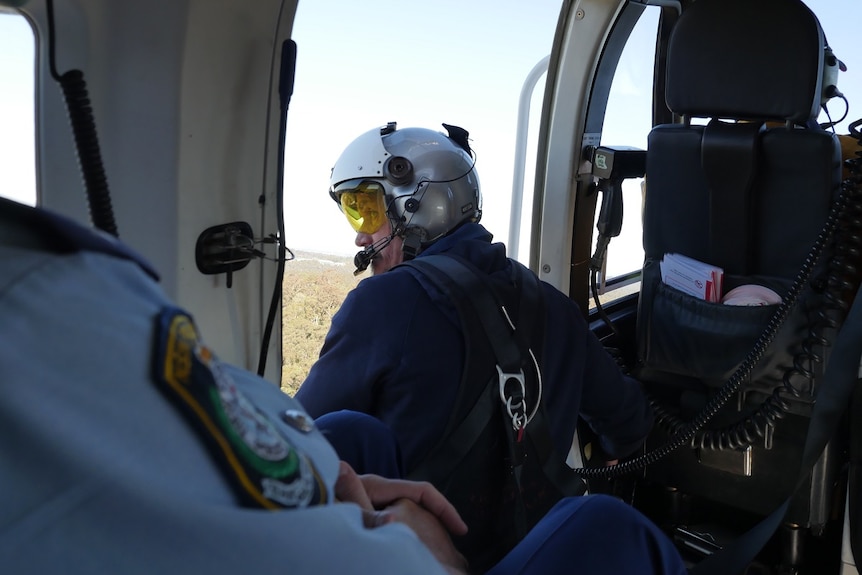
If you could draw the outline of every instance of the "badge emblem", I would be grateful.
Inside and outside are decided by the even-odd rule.
[[[159,344],[156,351],[156,380],[168,391],[168,395],[194,425],[228,473],[244,501],[264,508],[303,507],[326,502],[326,491],[316,469],[304,454],[295,448],[263,411],[256,407],[239,389],[229,371],[201,341],[190,316],[178,309],[166,309],[159,318]]]

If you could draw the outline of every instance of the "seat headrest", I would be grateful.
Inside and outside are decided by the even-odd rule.
[[[817,17],[800,0],[696,0],[680,17],[671,35],[667,61],[666,99],[669,107],[675,113],[687,116],[779,120],[803,124],[819,114],[825,43],[824,35]]]

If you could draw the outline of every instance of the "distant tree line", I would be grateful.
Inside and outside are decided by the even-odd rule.
[[[293,270],[289,262],[284,276],[283,321],[283,346],[282,389],[292,396],[305,378],[311,366],[317,358],[333,316],[350,290],[357,285],[358,279],[352,275],[353,268],[348,266],[305,266]]]

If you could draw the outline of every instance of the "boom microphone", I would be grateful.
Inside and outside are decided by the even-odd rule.
[[[354,258],[354,264],[356,268],[354,272],[354,276],[358,275],[366,270],[376,254],[383,250],[394,238],[395,234],[393,233],[364,248],[364,249],[356,254]]]

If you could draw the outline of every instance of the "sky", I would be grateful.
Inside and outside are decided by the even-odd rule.
[[[483,223],[501,242],[508,239],[518,102],[524,81],[533,69],[549,53],[561,0],[440,0],[419,3],[400,0],[300,0],[293,35],[298,47],[296,81],[286,123],[285,196],[286,245],[291,249],[345,255],[355,254],[354,233],[328,195],[330,170],[343,149],[360,133],[396,120],[400,127],[419,126],[442,130],[441,123],[456,124],[469,130],[483,193]],[[0,194],[28,201],[35,190],[32,113],[33,36],[27,24],[18,16],[0,16]],[[862,52],[855,46],[857,25],[862,19],[861,0],[809,0],[809,4],[818,15],[836,54],[849,69],[839,77],[839,87],[851,101],[848,121],[862,117]],[[635,63],[620,65],[614,87],[623,95],[616,104],[617,125],[606,123],[603,143],[646,147],[646,127],[634,142],[627,113],[648,114],[649,98],[643,91],[651,68]],[[539,120],[544,75],[535,88],[530,120]],[[845,104],[835,99],[828,106],[834,118],[842,116]],[[533,159],[535,130],[527,154]],[[532,184],[532,171],[525,180],[529,191]]]
[[[561,0],[438,0],[413,4],[401,0],[300,0],[293,35],[298,47],[295,89],[287,118],[285,184],[286,245],[292,249],[347,255],[355,254],[355,234],[328,195],[330,170],[343,149],[360,133],[396,120],[400,127],[419,126],[443,131],[442,123],[459,125],[469,131],[477,154],[477,168],[485,197],[483,221],[499,240],[506,240],[510,205],[518,100],[524,79],[538,62],[549,54]],[[0,83],[0,123],[5,134],[22,134],[11,138],[0,135],[0,174],[27,173],[3,177],[3,195],[31,198],[34,187],[32,127],[25,122],[32,117],[32,34],[21,18],[0,15]],[[543,79],[536,92],[540,104]]]
[[[417,126],[443,131],[442,123],[458,125],[469,131],[477,158],[476,166],[483,192],[483,222],[498,240],[507,240],[515,149],[518,102],[523,83],[534,66],[550,53],[560,0],[439,0],[414,4],[400,0],[375,0],[359,2],[338,2],[338,18],[332,18],[332,3],[300,1],[293,35],[298,47],[295,91],[288,112],[286,150],[286,245],[300,249],[318,249],[350,255],[356,253],[355,234],[328,195],[330,170],[343,150],[358,135],[394,120],[401,127]],[[543,79],[536,92],[537,106],[541,102]],[[538,120],[538,108],[531,116]]]
[[[0,14],[0,175],[0,195],[33,204],[35,196],[35,132],[33,122],[34,88],[34,39],[32,31],[24,19],[17,16]]]

